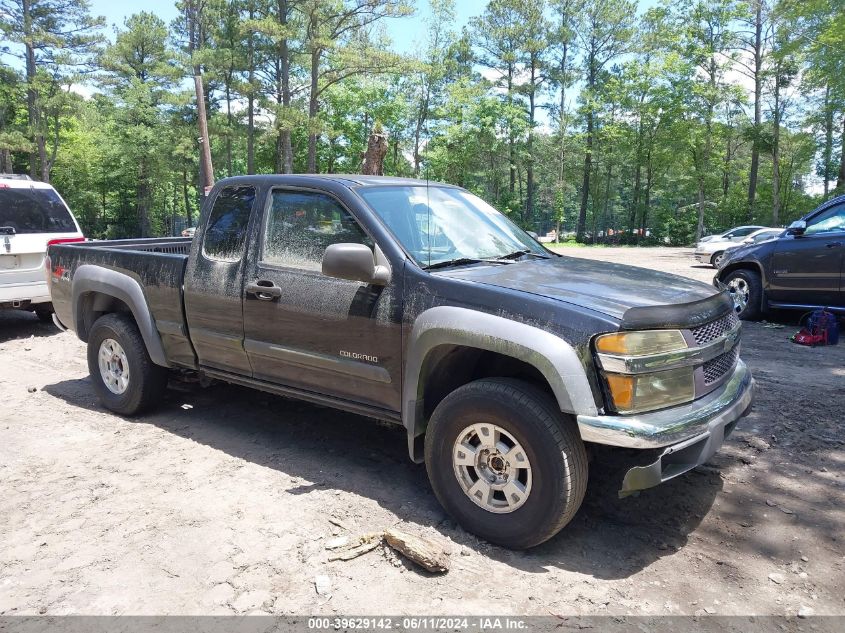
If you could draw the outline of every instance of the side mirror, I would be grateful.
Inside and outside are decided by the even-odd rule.
[[[534,231],[527,231],[527,234],[532,237],[535,241],[539,241],[539,234]]]
[[[373,251],[364,244],[352,243],[339,243],[328,246],[322,258],[322,273],[327,276],[354,281],[359,281],[375,285],[386,285],[390,279],[390,270],[385,266],[376,266]]]
[[[806,221],[802,220],[797,220],[790,224],[787,230],[787,234],[799,236],[804,234],[805,230],[806,232],[807,225]]]

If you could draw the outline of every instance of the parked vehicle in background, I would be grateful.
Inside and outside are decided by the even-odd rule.
[[[49,322],[53,312],[47,282],[45,260],[48,245],[84,241],[83,234],[67,205],[53,187],[45,183],[31,180],[28,176],[0,174],[0,309],[21,309],[35,312],[42,321]]]
[[[725,249],[725,253],[719,262],[717,268],[723,266],[725,262],[728,258],[728,254],[734,250],[743,246],[751,245],[761,243],[770,240],[776,239],[785,233],[785,229],[781,228],[772,229],[766,228],[754,232],[744,239],[738,244],[729,247]]]
[[[769,308],[805,310],[824,308],[845,314],[845,278],[842,273],[845,262],[845,195],[824,203],[816,209],[791,225],[776,239],[741,246],[728,252],[714,281],[718,285],[724,284],[733,298],[736,312],[742,319],[756,319]]]
[[[483,200],[458,187],[409,179],[350,175],[266,175],[219,180],[205,202],[195,239],[128,240],[51,247],[51,288],[58,318],[88,343],[88,363],[93,385],[106,408],[128,416],[160,403],[171,370],[234,383],[390,421],[405,427],[410,458],[425,463],[437,499],[465,527],[488,541],[523,549],[548,540],[574,517],[584,497],[588,476],[588,450],[596,445],[623,447],[618,459],[632,461],[618,485],[623,496],[659,484],[708,460],[751,407],[753,379],[739,356],[740,325],[727,294],[700,282],[640,268],[560,256],[547,250]]]
[[[708,264],[718,268],[724,254],[727,249],[738,244],[753,233],[767,227],[757,226],[740,226],[721,234],[704,238],[696,245],[694,256],[698,262]]]
[[[181,231],[181,235],[182,237],[186,237],[193,238],[194,235],[196,230],[196,227],[188,227]]]

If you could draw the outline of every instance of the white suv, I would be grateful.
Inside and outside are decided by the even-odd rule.
[[[52,305],[47,283],[45,260],[48,245],[58,243],[81,242],[85,239],[76,221],[65,202],[50,184],[31,180],[28,176],[0,174],[0,309],[18,309],[34,311],[42,321],[50,321],[52,317]]]

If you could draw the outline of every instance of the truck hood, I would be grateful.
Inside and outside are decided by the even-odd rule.
[[[627,265],[563,256],[540,260],[526,260],[511,264],[481,265],[443,271],[438,274],[455,279],[460,279],[547,297],[573,304],[623,320],[632,308],[649,308],[672,307],[674,312],[684,304],[708,304],[708,311],[720,310],[721,301],[711,301],[719,292],[712,286],[675,275]],[[701,320],[705,315],[700,314],[688,314],[692,322]],[[652,310],[636,311],[632,311],[641,314]]]

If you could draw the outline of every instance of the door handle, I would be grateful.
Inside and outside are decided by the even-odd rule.
[[[838,241],[834,241],[836,242],[831,242],[826,244],[827,249],[828,248],[833,248],[842,246],[842,242]]]
[[[273,301],[281,297],[281,288],[275,285],[272,281],[266,280],[260,280],[247,284],[245,293],[253,295],[260,300],[269,301]]]

